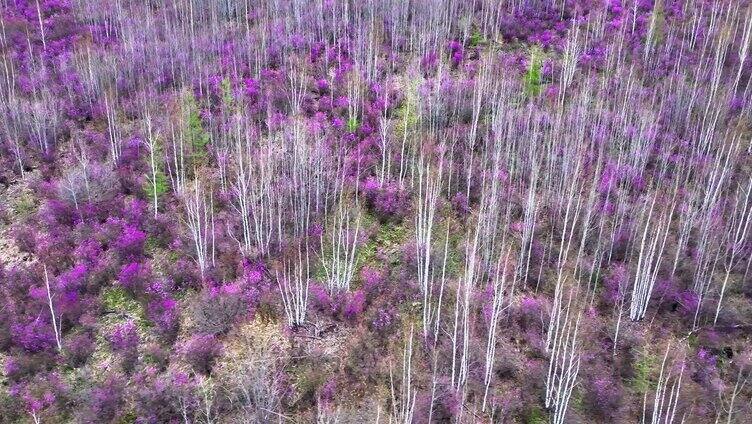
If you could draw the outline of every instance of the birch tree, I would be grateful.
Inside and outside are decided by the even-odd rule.
[[[158,212],[158,197],[166,191],[166,184],[165,177],[161,168],[162,164],[161,149],[157,135],[153,131],[151,115],[147,113],[145,119],[146,135],[144,143],[148,150],[149,154],[150,174],[147,178],[148,186],[155,218],[157,218]]]
[[[302,254],[299,248],[297,255],[297,264],[288,262],[284,264],[282,273],[277,272],[277,281],[282,297],[283,305],[289,326],[297,326],[305,323],[308,298],[308,294],[310,269],[308,253],[306,250],[305,259],[302,258]]]
[[[402,364],[401,381],[399,387],[395,390],[394,380],[391,365],[390,368],[390,389],[392,408],[392,422],[396,424],[409,424],[413,423],[413,417],[417,392],[413,386],[412,379],[413,343],[413,336],[414,330],[411,326],[409,338],[406,340],[403,352]]]
[[[424,155],[420,155],[418,165],[418,199],[415,220],[415,228],[418,283],[423,297],[423,307],[422,311],[424,338],[428,338],[428,332],[431,327],[433,292],[434,274],[431,265],[432,243],[434,223],[438,200],[441,190],[441,184],[443,164],[443,158],[439,158],[438,169],[432,173],[430,163]]]
[[[580,351],[581,347],[578,336],[581,313],[573,314],[572,307],[573,293],[570,291],[567,303],[556,306],[559,310],[556,314],[559,324],[548,330],[553,332],[551,349],[549,355],[549,364],[545,386],[545,407],[551,411],[551,424],[564,424],[568,405],[574,388],[576,384],[580,367],[581,355]]]
[[[463,274],[456,287],[452,341],[451,381],[455,390],[461,393],[463,398],[468,375],[468,360],[470,344],[470,326],[472,305],[471,301],[479,276],[479,264],[480,260],[478,255],[479,229],[475,228],[470,231],[466,240],[464,268]]]
[[[671,345],[669,342],[662,362],[655,392],[652,405],[652,410],[648,417],[647,408],[647,392],[645,393],[643,401],[643,410],[641,423],[662,424],[672,424],[676,416],[678,402],[681,388],[681,384],[685,366],[685,359],[680,360],[678,374],[674,363],[667,363],[671,349]]]
[[[668,211],[660,213],[656,223],[653,216],[658,196],[656,192],[653,196],[647,211],[647,216],[644,220],[642,236],[640,240],[639,250],[630,304],[630,320],[637,321],[644,319],[662,261],[667,239],[670,232],[670,225],[674,206],[673,201]]]
[[[752,177],[751,175],[745,189],[741,184],[737,193],[726,236],[727,256],[728,258],[725,265],[725,272],[716,308],[713,325],[717,323],[725,293],[730,277],[731,272],[738,260],[738,256],[742,251],[746,243],[751,243],[748,237],[750,225],[752,221],[752,200],[749,195],[752,191]]]
[[[357,199],[352,209],[348,208],[343,189],[340,185],[337,205],[332,217],[328,220],[329,234],[322,233],[321,240],[322,251],[324,255],[322,262],[326,277],[327,285],[330,292],[343,291],[349,291],[351,282],[354,276],[357,256],[358,236],[360,231],[361,219]]]
[[[494,368],[498,334],[497,330],[500,318],[504,309],[506,284],[507,272],[510,250],[507,250],[503,262],[499,256],[493,279],[493,294],[486,347],[484,370],[484,394],[482,404],[482,410],[485,411]]]
[[[194,247],[195,259],[199,267],[202,278],[210,265],[214,265],[215,254],[214,247],[214,226],[213,193],[209,193],[208,200],[203,187],[198,178],[194,180],[193,188],[185,200],[185,209],[188,229],[193,242]]]
[[[53,304],[52,295],[52,291],[50,285],[49,277],[47,269],[45,264],[44,269],[44,274],[45,284],[48,301],[48,305],[51,317],[53,329],[55,337],[56,344],[58,352],[62,351],[61,334],[61,330],[59,326]]]

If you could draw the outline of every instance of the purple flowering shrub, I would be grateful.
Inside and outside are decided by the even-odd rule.
[[[47,320],[35,320],[24,322],[20,322],[12,325],[10,329],[13,343],[20,348],[30,353],[34,353],[47,350],[51,348],[55,345],[55,340],[54,331],[51,326],[51,322]]]
[[[363,184],[363,190],[369,205],[373,210],[376,216],[385,221],[391,220],[396,221],[401,221],[410,212],[411,198],[408,192],[395,181],[390,181],[380,184],[376,178],[370,176]]]
[[[361,290],[357,290],[352,293],[346,301],[343,312],[344,317],[349,320],[353,320],[357,319],[360,314],[362,314],[366,307],[366,297],[365,293]]]
[[[386,272],[376,268],[368,266],[364,266],[361,270],[360,274],[363,290],[368,294],[382,293],[385,290]]]
[[[142,254],[147,235],[144,232],[133,226],[125,224],[122,229],[122,233],[116,238],[114,247],[116,251],[123,259],[123,260],[136,259]]]
[[[609,271],[603,280],[602,284],[601,299],[605,304],[617,306],[624,300],[628,290],[629,278],[628,270],[624,264],[616,264]]]
[[[151,273],[148,265],[142,264],[138,262],[131,262],[124,265],[123,266],[118,274],[117,279],[118,283],[130,292],[135,293],[141,292],[147,284],[151,276]]]
[[[599,376],[591,379],[586,383],[585,392],[586,401],[590,409],[595,415],[605,419],[612,419],[615,415],[621,403],[623,395],[619,382],[614,380],[612,376]]]
[[[226,285],[203,290],[196,302],[192,308],[192,318],[196,331],[200,333],[213,334],[217,334],[224,333],[232,327],[236,320],[249,313],[249,303],[236,286],[232,285]]]
[[[142,301],[145,305],[145,315],[155,326],[156,333],[165,341],[173,341],[177,334],[179,327],[179,317],[178,304],[172,293],[174,292],[174,284],[168,280],[157,280],[152,282],[144,288],[142,296]]]
[[[40,373],[33,378],[22,383],[17,383],[10,387],[9,393],[16,399],[19,409],[23,409],[27,416],[38,419],[42,419],[56,416],[59,410],[65,403],[69,395],[69,389],[66,385],[61,376],[56,373]]]
[[[64,343],[65,349],[65,354],[68,364],[74,367],[78,367],[86,363],[86,362],[93,353],[95,349],[95,341],[91,334],[85,332],[80,334],[70,336]]]
[[[470,209],[469,205],[469,201],[466,195],[462,192],[458,192],[451,198],[451,203],[454,209],[459,216],[465,216],[469,213]]]
[[[19,249],[20,251],[28,253],[34,252],[36,248],[36,232],[29,226],[18,226],[13,233],[14,241]]]
[[[398,313],[394,307],[383,307],[385,308],[380,308],[375,311],[374,316],[370,324],[373,331],[379,334],[389,334],[390,332],[398,322]]]
[[[221,346],[214,335],[197,335],[186,341],[181,349],[185,359],[195,371],[206,374],[210,372],[215,359],[221,352]]]
[[[135,365],[138,358],[138,351],[140,338],[136,325],[132,320],[116,326],[109,338],[110,348],[120,356],[123,368],[126,372],[130,372]]]
[[[87,407],[85,411],[81,413],[80,419],[104,422],[111,422],[117,418],[123,413],[122,408],[124,403],[125,389],[122,379],[115,376],[109,376],[104,382],[92,388],[87,397]]]
[[[309,285],[309,292],[311,307],[324,312],[336,313],[337,308],[333,301],[332,297],[327,289],[324,285],[314,282]]]
[[[438,422],[443,422],[450,421],[459,415],[461,407],[461,403],[459,396],[446,378],[442,378],[438,383],[434,393],[428,391],[420,394],[415,403],[416,416],[427,418],[429,415]]]
[[[154,367],[147,367],[133,376],[133,381],[137,383],[131,392],[137,422],[165,422],[180,416],[181,404],[190,404],[190,400],[184,395],[185,389],[193,384],[185,373],[171,372],[160,374]]]

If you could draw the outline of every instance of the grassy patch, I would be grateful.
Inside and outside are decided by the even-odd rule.
[[[147,236],[147,238],[145,242],[144,249],[147,255],[153,257],[158,250],[159,248],[159,244],[158,240],[154,237],[150,235],[151,236]]]
[[[464,252],[460,249],[467,235],[463,230],[453,229],[451,220],[446,220],[444,224],[439,228],[442,228],[434,233],[434,242],[439,250],[439,261],[443,261],[444,251],[444,246],[447,241],[447,226],[450,226],[448,242],[446,253],[446,278],[459,276],[463,272],[464,262]],[[435,265],[442,265],[438,261]]]
[[[405,99],[400,106],[395,109],[394,114],[396,119],[395,134],[400,140],[406,132],[410,133],[417,127],[418,121],[418,116],[416,112],[419,102],[417,89],[420,80],[416,79],[412,81],[406,81]]]
[[[191,161],[194,166],[199,166],[206,163],[208,156],[207,146],[210,140],[210,136],[205,130],[203,126],[198,105],[192,93],[188,92],[184,98],[184,111],[186,122],[186,133],[187,139],[191,148]]]
[[[652,384],[651,380],[651,376],[656,368],[657,364],[657,358],[655,355],[651,354],[646,350],[641,351],[634,364],[634,375],[628,382],[630,387],[636,392],[642,394],[646,393],[650,388]]]
[[[156,197],[157,201],[164,194],[168,191],[169,187],[167,177],[163,171],[162,160],[155,160],[155,166],[156,168],[154,173],[150,172],[147,176],[144,190],[151,206],[153,205]],[[162,152],[161,145],[155,141],[155,157],[160,158],[162,157]]]
[[[232,84],[229,78],[225,77],[222,81],[221,86],[222,98],[224,106],[228,109],[232,110],[235,106],[235,100],[232,89]]]
[[[390,223],[385,223],[379,227],[377,232],[359,251],[356,266],[359,269],[365,266],[369,266],[377,268],[382,268],[385,266],[393,267],[399,265],[400,261],[400,252],[399,248],[406,239],[408,235],[408,229],[404,224]],[[385,253],[389,260],[385,263],[379,262],[378,253],[380,252]]]
[[[578,390],[575,390],[572,394],[571,401],[572,407],[576,410],[581,411],[585,411],[586,409],[585,400],[584,396],[582,392]]]
[[[542,54],[536,49],[531,50],[530,64],[529,69],[525,74],[523,80],[525,94],[529,96],[537,96],[541,93],[543,85],[542,78]]]
[[[353,133],[357,131],[359,129],[360,125],[357,118],[353,116],[348,119],[347,124],[347,131]]]
[[[327,378],[326,369],[319,364],[315,364],[305,361],[292,367],[289,371],[295,381],[295,386],[297,390],[298,401],[307,402],[311,402],[315,399],[317,390],[326,382]]]
[[[36,204],[32,195],[30,194],[24,194],[18,198],[12,207],[14,214],[22,217],[27,216],[34,212],[36,208]]]
[[[105,310],[121,314],[126,315],[135,321],[139,328],[143,329],[149,325],[145,315],[145,311],[141,304],[131,297],[122,287],[113,286],[105,289],[100,293],[101,303]]]
[[[17,400],[10,396],[4,387],[0,387],[0,415],[6,420],[8,420],[4,422],[22,422],[20,413],[22,409],[18,407],[18,403]]]
[[[468,43],[470,47],[479,47],[484,46],[488,43],[487,42],[481,33],[476,29],[469,38]]]
[[[548,422],[546,415],[542,409],[538,407],[532,407],[528,409],[524,415],[524,424],[547,424]]]

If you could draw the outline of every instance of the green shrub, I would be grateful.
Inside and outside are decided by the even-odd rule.
[[[198,106],[194,97],[190,92],[185,96],[184,103],[184,112],[186,116],[187,125],[186,132],[188,143],[191,147],[191,162],[195,167],[205,162],[207,158],[207,146],[210,140],[209,134],[204,130],[200,115]]]
[[[347,131],[350,132],[356,132],[360,126],[357,118],[353,116],[348,119],[347,124]]]
[[[542,80],[542,62],[541,55],[536,48],[531,51],[530,66],[523,79],[525,93],[529,96],[538,96],[540,93],[543,85]]]
[[[653,372],[656,368],[657,362],[657,358],[646,350],[643,350],[639,355],[634,364],[634,374],[629,383],[629,384],[637,393],[644,394],[650,389],[652,383],[651,378]]]
[[[542,409],[538,407],[532,407],[525,412],[524,421],[525,424],[547,424],[548,422],[546,415]]]
[[[34,199],[31,194],[25,194],[20,196],[13,205],[12,210],[14,214],[21,217],[26,216],[32,213],[36,209],[36,204]]]
[[[126,315],[135,320],[137,325],[141,328],[148,326],[148,321],[146,317],[144,309],[141,304],[129,295],[124,288],[117,286],[104,288],[100,294],[101,304],[106,311],[110,311]]]
[[[145,191],[151,205],[155,203],[155,197],[159,199],[163,194],[167,192],[169,187],[166,175],[163,171],[162,161],[160,160],[161,156],[161,151],[158,144],[155,144],[155,149],[158,149],[155,153],[155,162],[156,172],[153,174],[149,173],[146,183]]]
[[[468,41],[470,47],[476,47],[486,45],[487,43],[482,34],[476,30],[474,30]]]

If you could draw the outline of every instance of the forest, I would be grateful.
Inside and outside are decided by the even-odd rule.
[[[474,423],[549,424],[743,424],[752,422],[752,43],[752,2],[748,0],[0,0],[0,423],[224,424],[247,423],[385,424]]]

